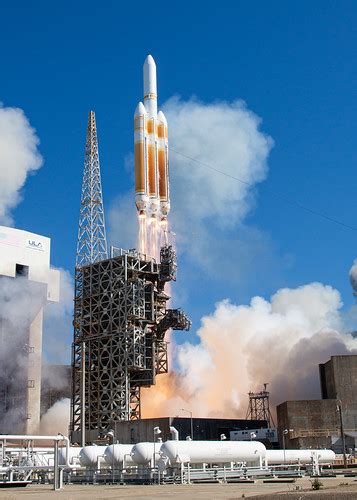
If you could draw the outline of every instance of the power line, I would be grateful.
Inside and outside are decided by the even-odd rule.
[[[335,224],[339,225],[345,228],[353,231],[357,231],[357,228],[343,222],[328,215],[313,209],[304,205],[277,192],[267,188],[267,191],[274,195],[275,197],[280,199],[287,204],[294,206],[311,214],[317,216]],[[219,169],[205,162],[199,160],[183,153],[171,147],[169,149],[175,153],[187,159],[203,166],[209,169],[226,177],[239,182],[250,187],[252,183],[250,183],[230,174]]]

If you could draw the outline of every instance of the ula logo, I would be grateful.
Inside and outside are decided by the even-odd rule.
[[[28,238],[27,245],[28,247],[34,249],[42,251],[44,250],[41,242],[29,239]]]

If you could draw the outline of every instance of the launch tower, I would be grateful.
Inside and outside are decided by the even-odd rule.
[[[117,422],[141,419],[140,389],[155,384],[157,375],[168,372],[167,343],[164,336],[168,329],[189,330],[191,323],[181,309],[168,309],[167,304],[170,297],[165,291],[165,285],[176,278],[176,255],[173,247],[167,243],[159,249],[159,260],[137,251],[111,247],[109,258],[107,252],[97,139],[94,114],[92,111],[89,116],[82,193],[75,279],[74,338],[72,350],[72,366],[71,439],[73,443],[92,443],[105,437],[109,430],[114,429]]]

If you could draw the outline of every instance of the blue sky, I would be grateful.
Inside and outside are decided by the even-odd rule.
[[[264,234],[264,250],[254,272],[235,284],[217,269],[213,279],[189,264],[187,255],[182,258],[181,293],[183,304],[197,325],[200,317],[212,311],[214,302],[229,296],[236,303],[246,302],[255,294],[268,297],[280,287],[295,287],[315,280],[338,288],[347,307],[354,301],[348,279],[348,271],[356,255],[357,232],[346,229],[282,202],[276,193],[355,226],[357,95],[357,4],[351,1],[251,2],[224,2],[211,6],[205,2],[153,3],[91,2],[19,2],[15,4],[3,1],[1,5],[2,27],[0,33],[2,70],[0,88],[0,100],[4,105],[22,108],[38,133],[44,165],[27,183],[23,192],[24,200],[13,213],[17,227],[52,237],[52,261],[54,265],[72,270],[74,264],[87,113],[91,109],[96,110],[105,205],[108,212],[117,198],[132,188],[132,178],[124,166],[126,157],[132,150],[133,137],[132,124],[133,112],[142,95],[142,63],[149,52],[158,64],[159,96],[161,103],[178,94],[185,100],[194,95],[204,103],[243,99],[250,110],[263,119],[261,130],[273,138],[275,144],[268,158],[269,173],[266,181],[257,185],[255,207],[245,220],[246,228],[229,235],[227,246],[233,238],[252,239],[252,229]],[[232,268],[240,267],[240,262],[229,253]]]

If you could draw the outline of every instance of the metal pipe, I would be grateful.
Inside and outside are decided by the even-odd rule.
[[[59,472],[58,453],[58,440],[55,440],[54,443],[54,471],[53,488],[56,492],[57,489],[59,489]]]
[[[86,354],[86,346],[85,342],[82,342],[81,365],[81,443],[82,447],[84,447],[86,443],[85,442],[85,374],[86,362],[85,364],[86,358],[85,360]]]
[[[68,437],[63,435],[64,434],[60,434],[58,435],[62,436],[62,440],[64,440],[66,444],[66,465],[67,467],[71,467],[70,462],[69,450],[70,448],[70,442]]]
[[[58,435],[51,435],[47,436],[39,435],[20,435],[0,434],[0,441],[13,440],[22,440],[33,441],[31,440],[53,441],[58,443],[60,441],[65,441],[66,445],[66,467],[71,468],[70,461],[69,451],[70,447],[70,442],[68,437],[63,435],[59,433]],[[58,449],[57,451],[57,461],[58,459]],[[55,454],[54,460],[56,460],[56,456]]]
[[[178,442],[179,438],[179,433],[177,429],[173,426],[170,426],[169,429],[172,436],[173,440],[177,440]]]
[[[338,401],[337,408],[340,418],[340,430],[342,442],[343,452],[343,457],[344,467],[346,470],[347,466],[346,445],[345,440],[344,424],[343,420],[342,407],[342,403],[340,399]]]
[[[7,434],[0,434],[0,441],[7,440],[25,440],[30,441],[28,440],[56,441],[60,441],[68,439],[69,438],[67,438],[61,434],[53,435],[25,435],[27,434],[22,435],[18,435],[14,434],[15,435]]]
[[[193,432],[193,412],[189,410],[183,409],[183,408],[179,411],[182,411],[190,414],[190,425],[191,433],[191,437],[192,441],[194,439]]]

